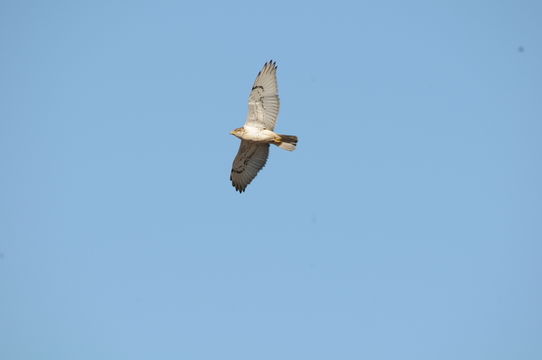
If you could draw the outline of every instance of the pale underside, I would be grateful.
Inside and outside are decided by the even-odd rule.
[[[263,69],[259,73],[254,83],[249,97],[248,112],[245,128],[254,128],[262,130],[274,130],[278,115],[280,105],[276,74],[276,64],[271,61],[264,65]],[[233,162],[230,179],[233,185],[239,192],[243,192],[261,169],[265,166],[269,152],[269,143],[263,142],[242,140],[236,157]]]

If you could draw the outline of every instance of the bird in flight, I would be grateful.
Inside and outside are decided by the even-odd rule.
[[[297,136],[278,134],[274,132],[280,105],[276,75],[277,65],[271,60],[265,64],[257,76],[250,93],[247,119],[244,126],[231,131],[231,134],[241,139],[240,147],[232,165],[230,179],[236,190],[242,193],[265,165],[268,158],[270,143],[288,151],[295,151],[298,140]]]

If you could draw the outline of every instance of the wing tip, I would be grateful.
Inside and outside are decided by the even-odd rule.
[[[237,193],[238,191],[240,194],[244,192],[245,191],[247,186],[246,185],[243,187],[238,184],[235,184],[232,180],[232,185],[235,189]]]
[[[271,59],[265,63],[263,68],[266,69],[268,68],[271,69],[275,70],[279,67],[276,65],[276,61],[275,61]]]
[[[235,183],[234,179],[233,178],[233,173],[234,171],[233,168],[230,174],[230,180],[232,184],[232,185],[235,189],[237,191],[240,193],[242,193],[245,191],[248,184],[243,187],[242,185]]]

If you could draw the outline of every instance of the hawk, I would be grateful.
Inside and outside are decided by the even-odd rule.
[[[276,72],[277,68],[276,63],[271,60],[265,64],[257,76],[250,93],[247,119],[244,126],[231,131],[231,134],[241,139],[241,143],[237,154],[233,162],[230,179],[236,190],[242,193],[265,165],[268,158],[270,143],[288,151],[295,151],[298,140],[297,136],[278,134],[274,132],[279,110],[280,103],[278,95]]]

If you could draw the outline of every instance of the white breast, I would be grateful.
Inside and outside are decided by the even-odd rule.
[[[245,126],[245,128],[244,126],[245,132],[243,136],[243,139],[252,141],[261,142],[267,142],[271,141],[275,138],[275,134],[273,131],[261,129],[261,128]]]

